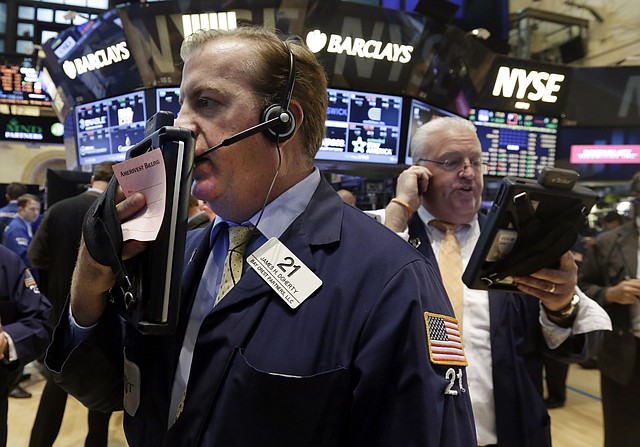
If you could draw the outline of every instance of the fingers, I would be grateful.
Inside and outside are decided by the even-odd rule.
[[[397,198],[411,205],[413,209],[417,209],[420,205],[420,195],[426,192],[428,188],[429,180],[431,173],[427,168],[420,166],[414,165],[402,172],[398,178],[396,186],[396,198]]]
[[[129,197],[120,202],[116,206],[118,216],[121,222],[124,222],[129,219],[143,209],[146,204],[146,200],[143,194],[136,192]]]
[[[570,252],[567,252],[560,257],[558,269],[544,268],[528,276],[522,277],[513,277],[517,284],[518,289],[525,293],[532,295],[542,300],[546,307],[552,310],[564,307],[572,299],[577,283],[577,273],[578,269]]]

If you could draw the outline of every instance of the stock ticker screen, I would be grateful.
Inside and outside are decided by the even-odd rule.
[[[556,158],[558,123],[557,118],[539,116],[516,112],[506,112],[483,109],[470,109],[469,118],[476,126],[483,153],[483,161],[488,163],[488,175],[497,176],[515,176],[536,179],[543,167],[554,167]]]
[[[0,64],[0,76],[2,87],[0,94],[0,103],[21,105],[44,106],[51,106],[51,99],[47,93],[43,90],[43,86],[38,78],[38,74],[35,68],[23,66],[15,65]]]
[[[399,96],[336,89],[330,88],[328,92],[329,103],[325,125],[326,133],[321,147],[316,156],[317,160],[330,160],[369,163],[394,164],[398,163],[403,98]]]
[[[146,121],[146,108],[144,91],[136,91],[128,94],[76,106],[75,111],[78,158],[79,165],[91,165],[106,161],[123,161],[126,157],[126,152],[134,145],[143,139]]]

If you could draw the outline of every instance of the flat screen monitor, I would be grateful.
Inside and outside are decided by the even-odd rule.
[[[42,84],[38,77],[38,73],[35,68],[21,65],[0,64],[0,76],[2,87],[0,91],[0,103],[5,104],[27,105],[38,106],[51,106],[51,98],[43,88]]]
[[[424,124],[432,120],[446,116],[459,116],[454,113],[433,106],[424,102],[412,98],[410,105],[410,109],[408,121],[405,164],[412,166],[413,162],[410,150],[410,142],[416,130]]]
[[[484,109],[470,109],[469,118],[476,126],[483,153],[483,159],[488,165],[488,175],[499,176],[515,176],[527,178],[537,178],[543,167],[554,167],[556,156],[558,124],[557,118],[539,116],[516,112],[507,112]]]
[[[76,132],[79,165],[91,165],[106,161],[121,161],[125,159],[127,150],[144,138],[145,125],[147,116],[144,91],[139,91],[77,106],[75,110]]]
[[[403,97],[381,94],[329,88],[328,93],[328,101],[327,118],[325,124],[326,133],[321,147],[316,156],[316,160],[325,160],[386,164],[398,164],[400,141],[400,128],[402,120]]]
[[[179,102],[179,87],[165,87],[161,88],[156,88],[156,112],[161,111],[168,111],[173,112],[175,118],[177,118],[180,110],[181,106]]]
[[[558,143],[557,166],[577,171],[580,175],[582,180],[628,180],[640,169],[640,130],[636,127],[598,127],[594,128],[574,127],[562,127],[559,132]]]

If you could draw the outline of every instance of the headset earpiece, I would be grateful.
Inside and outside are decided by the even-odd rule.
[[[284,110],[281,105],[273,104],[264,110],[262,118],[262,123],[276,118],[280,119],[281,123],[276,124],[266,130],[266,132],[274,138],[282,141],[288,139],[293,133],[295,129],[295,120],[293,114],[288,110]]]
[[[289,55],[290,65],[286,89],[281,104],[273,104],[265,108],[262,115],[262,124],[275,118],[279,118],[281,122],[275,124],[267,129],[266,133],[276,140],[284,141],[293,135],[296,125],[294,117],[289,108],[290,101],[293,93],[295,82],[296,71],[295,62],[295,58],[292,51],[285,43]]]

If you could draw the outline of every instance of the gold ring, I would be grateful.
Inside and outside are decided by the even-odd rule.
[[[554,283],[552,283],[552,285],[550,289],[549,288],[548,293],[554,293],[556,288],[556,284]]]

